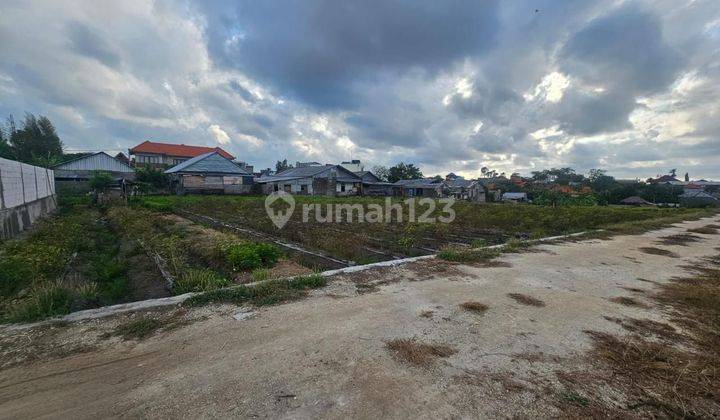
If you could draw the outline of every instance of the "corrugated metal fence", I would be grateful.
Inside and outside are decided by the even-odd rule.
[[[54,171],[45,168],[34,166],[11,160],[0,158],[0,210],[14,208],[55,194]]]

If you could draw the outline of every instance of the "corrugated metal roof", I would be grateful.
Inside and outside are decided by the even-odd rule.
[[[405,180],[401,180],[397,181],[392,185],[410,188],[436,188],[441,186],[444,184],[441,182],[434,182],[433,183],[434,179],[409,179]]]
[[[338,165],[324,165],[322,166],[306,166],[294,168],[290,168],[274,175],[262,177],[256,181],[260,183],[267,182],[274,182],[291,180],[314,177],[327,177],[326,172],[328,172],[332,169],[335,169],[337,173],[337,181],[346,182],[359,182],[362,180],[357,175],[345,169]]]
[[[250,175],[249,173],[222,156],[216,150],[193,158],[179,164],[165,171],[166,174],[187,172],[198,173],[216,173],[233,174]]]
[[[100,170],[98,171],[116,172],[131,173],[135,172],[134,168],[104,152],[98,152],[96,153],[79,157],[66,162],[64,162],[54,166],[53,169],[69,171],[74,170],[87,171]]]

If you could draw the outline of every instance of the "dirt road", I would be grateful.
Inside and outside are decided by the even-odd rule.
[[[226,305],[192,309],[188,315],[195,322],[138,342],[101,337],[129,316],[26,331],[0,332],[3,357],[16,365],[0,371],[0,418],[54,417],[75,418],[120,417],[362,417],[435,417],[557,416],[572,411],[574,394],[571,376],[593,371],[587,355],[591,342],[585,330],[624,334],[616,318],[648,319],[674,325],[669,315],[647,298],[657,284],[685,274],[686,266],[718,253],[720,234],[698,234],[701,240],[683,245],[659,245],[658,238],[719,221],[718,216],[640,235],[539,246],[529,253],[507,254],[489,267],[450,264],[434,260],[337,278],[306,300],[248,311],[241,321],[232,317],[242,310]],[[447,349],[416,365],[402,353],[389,350],[387,343],[407,338],[416,344],[437,345]],[[605,389],[603,398],[620,407],[628,401],[618,390]],[[487,310],[476,312],[458,306],[470,300],[486,305]],[[630,296],[635,304],[623,305],[611,299]],[[641,248],[660,248],[673,254],[657,255]]]

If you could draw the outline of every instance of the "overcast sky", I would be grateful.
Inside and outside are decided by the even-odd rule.
[[[271,166],[278,159],[336,162],[356,157],[368,165],[416,162],[426,175],[454,171],[472,177],[484,166],[509,173],[569,165],[581,172],[602,167],[617,177],[646,178],[675,168],[696,178],[720,178],[720,6],[717,0],[613,1],[457,1],[417,0],[177,1],[173,0],[73,1],[3,0],[0,4],[0,113],[20,119],[25,111],[50,116],[69,150],[125,150],[145,140],[220,146],[259,168]]]

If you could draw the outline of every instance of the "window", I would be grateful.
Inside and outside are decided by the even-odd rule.
[[[301,185],[300,188],[300,192],[303,194],[307,194],[308,192],[308,186],[306,185]]]
[[[341,184],[340,190],[341,192],[345,192],[346,190],[346,186],[345,184]]]

